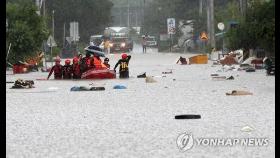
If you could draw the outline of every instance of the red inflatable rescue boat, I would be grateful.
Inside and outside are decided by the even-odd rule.
[[[28,65],[24,64],[14,64],[13,67],[13,73],[15,74],[24,73],[28,73],[29,72],[29,68]]]
[[[95,68],[88,70],[82,74],[81,79],[112,79],[116,78],[116,74],[114,70],[110,70],[107,68],[101,67],[103,68]]]

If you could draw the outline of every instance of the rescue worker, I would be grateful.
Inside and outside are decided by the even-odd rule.
[[[73,74],[73,79],[80,79],[81,77],[81,72],[79,62],[79,60],[76,56],[73,60],[72,68]]]
[[[103,64],[109,69],[110,69],[110,64],[107,62],[109,62],[109,58],[106,57],[104,60]]]
[[[72,70],[72,66],[70,64],[71,62],[68,58],[66,61],[65,59],[65,64],[62,69],[62,73],[63,79],[72,79],[72,75],[73,71]]]
[[[102,61],[99,56],[98,56],[94,54],[93,59],[91,63],[91,67],[92,66],[95,68],[102,68],[103,66],[102,65]]]
[[[52,74],[54,71],[54,79],[62,79],[62,65],[60,63],[61,60],[59,58],[55,59],[55,64],[51,69],[47,78],[48,80],[49,78]]]
[[[180,61],[182,65],[186,65],[187,63],[187,61],[185,57],[184,59],[181,55],[179,59],[176,63],[177,65]]]
[[[128,66],[131,56],[124,53],[122,55],[122,59],[119,60],[116,64],[114,68],[114,71],[116,71],[116,69],[118,66],[119,65],[120,65],[119,70],[120,78],[129,78],[129,70]]]
[[[265,71],[266,69],[266,74],[269,75],[273,75],[275,72],[275,65],[273,65],[272,59],[267,57],[266,56],[263,60]]]
[[[77,58],[78,56],[78,60],[79,64],[81,63],[83,56],[82,54],[78,54]]]
[[[82,73],[86,71],[91,68],[91,64],[92,66],[91,62],[92,58],[91,60],[91,55],[87,50],[86,53],[86,57],[83,57],[81,61],[80,68]]]

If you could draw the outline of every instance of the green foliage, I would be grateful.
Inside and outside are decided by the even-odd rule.
[[[66,36],[70,35],[69,29],[70,27],[70,22],[74,21],[79,22],[79,26],[80,42],[89,43],[89,37],[94,34],[102,34],[105,28],[109,26],[111,21],[111,9],[113,5],[112,1],[106,0],[46,0],[46,13],[49,18],[49,27],[52,28],[52,11],[54,10],[55,39],[58,45],[62,45],[63,38],[63,34],[64,22],[66,27]]]
[[[198,1],[186,0],[154,0],[146,4],[145,10],[144,23],[142,30],[141,29],[141,34],[146,34],[159,35],[159,33],[167,33],[167,18],[175,18],[176,22],[176,26],[178,26],[179,21],[182,20],[193,20],[197,10],[198,6]],[[180,33],[177,28],[177,31],[175,37],[175,38],[181,35],[180,34]]]
[[[53,47],[52,50],[52,56],[55,57],[58,55],[60,55],[61,49],[60,47]]]
[[[199,17],[199,13],[198,11],[199,5],[199,1],[197,0],[163,0],[153,0],[146,4],[145,11],[144,32],[141,33],[147,32],[153,34],[157,34],[160,32],[166,32],[167,30],[166,21],[168,17],[172,17],[176,19],[176,23],[177,27],[178,25],[179,20],[194,20],[194,34],[198,34],[203,31],[206,31],[206,12],[204,7],[204,12],[202,16],[203,17]],[[227,1],[223,0],[215,0],[215,7],[218,6],[226,7]],[[175,35],[179,36],[179,32]],[[224,11],[225,13],[228,11]]]
[[[236,1],[232,1],[223,6],[215,6],[215,13],[214,17],[215,21],[215,26],[220,22],[222,22],[226,25],[229,21],[235,21],[240,22],[244,20],[244,19],[241,15],[239,7],[239,3]],[[220,32],[217,27],[215,27],[215,31],[216,32]],[[227,27],[226,29],[228,29]]]
[[[43,40],[47,38],[48,31],[44,22],[44,19],[36,14],[36,6],[31,2],[33,1],[26,0],[16,3],[9,3],[11,2],[6,3],[6,17],[9,23],[8,30],[6,34],[7,35],[6,42],[7,47],[11,42],[11,48],[8,60],[13,63],[18,60],[22,60],[29,56],[34,56],[39,49],[40,51],[41,45]]]
[[[80,43],[78,46],[80,47],[78,49],[80,53],[84,54],[85,53],[84,48],[88,46],[88,44],[86,43]]]
[[[246,19],[239,24],[238,28],[234,29],[230,29],[227,33],[228,43],[229,48],[233,49],[240,48],[250,49],[251,48],[255,49],[256,48],[263,48],[267,51],[271,53],[275,53],[275,3],[273,0],[268,2],[263,2],[259,0],[254,0],[256,1],[251,1],[250,6],[247,11]]]

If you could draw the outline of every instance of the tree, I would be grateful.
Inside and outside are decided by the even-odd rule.
[[[186,0],[153,0],[155,1],[145,2],[147,3],[145,9],[145,19],[143,28],[144,32],[141,33],[145,33],[158,35],[161,32],[167,32],[167,18],[175,18],[176,20],[176,26],[178,26],[180,20],[193,20],[195,14],[198,7],[198,1]],[[176,36],[180,34],[181,33],[177,32]]]
[[[11,2],[6,3],[6,17],[9,22],[8,32],[7,30],[6,47],[10,43],[12,44],[8,60],[13,63],[19,60],[23,60],[27,57],[35,55],[36,52],[41,49],[41,45],[43,40],[47,38],[48,32],[47,28],[45,24],[44,19],[35,12],[37,8],[32,1],[28,0],[20,1],[13,3],[9,3]]]
[[[69,30],[70,22],[75,21],[79,23],[79,27],[80,41],[86,43],[88,43],[91,35],[96,34],[103,34],[104,29],[110,25],[111,19],[111,9],[113,5],[112,1],[106,0],[46,0],[46,13],[49,18],[49,27],[52,28],[52,23],[51,18],[53,9],[55,11],[54,16],[55,24],[54,22],[55,28],[55,40],[57,41],[58,45],[62,45],[63,38],[63,34],[64,22],[66,25],[66,35],[70,36]]]
[[[262,48],[271,54],[275,54],[275,4],[274,0],[268,1],[270,2],[265,2],[261,0],[251,0],[249,8],[248,6],[247,14],[244,21],[241,21],[238,27],[234,29],[230,29],[227,33],[228,43],[229,48],[234,49],[244,48],[245,50],[251,49]]]

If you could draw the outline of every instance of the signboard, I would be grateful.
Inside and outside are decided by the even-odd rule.
[[[74,42],[79,41],[79,37],[80,39],[79,34],[79,27],[78,22],[70,22],[70,38],[71,36]]]
[[[66,37],[66,41],[69,43],[71,43],[73,40],[73,38],[71,37]]]
[[[225,26],[223,23],[218,23],[218,29],[222,31],[224,30]]]
[[[168,18],[167,21],[167,26],[168,32],[167,30],[168,34],[175,34],[175,30],[176,32],[175,27],[175,18]]]
[[[204,32],[203,31],[200,35],[200,39],[203,40],[208,40],[208,37],[206,33]]]
[[[164,33],[166,34],[160,34],[160,41],[167,41],[169,37],[168,34]]]
[[[50,35],[48,38],[47,43],[49,47],[53,47],[57,46],[57,45],[53,37]]]

